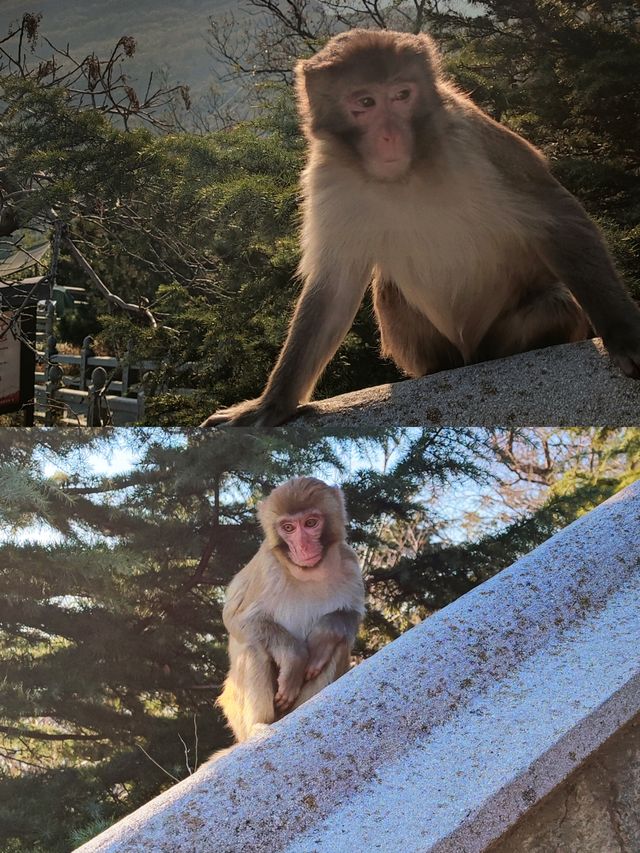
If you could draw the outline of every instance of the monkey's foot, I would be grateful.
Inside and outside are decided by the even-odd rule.
[[[328,663],[333,653],[335,646],[331,646],[330,648],[317,655],[314,659],[310,661],[305,672],[304,678],[305,682],[311,681],[321,673]]]
[[[637,334],[631,334],[630,339],[622,340],[616,339],[615,341],[603,340],[611,358],[626,376],[636,379],[640,379],[640,329],[638,329]]]
[[[254,400],[250,400],[215,412],[201,423],[200,427],[231,426],[248,426],[271,427],[279,426],[291,418],[295,411],[297,405],[293,406],[276,401],[272,403],[259,398]]]
[[[281,713],[290,709],[300,693],[303,684],[304,674],[306,667],[304,661],[301,666],[297,666],[285,674],[281,669],[278,679],[278,687],[274,699],[274,704],[278,712]]]

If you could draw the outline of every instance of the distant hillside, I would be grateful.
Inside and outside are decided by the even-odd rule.
[[[139,79],[145,78],[151,70],[167,69],[172,81],[190,84],[196,95],[205,91],[209,83],[216,80],[213,61],[207,51],[206,38],[209,17],[233,9],[238,17],[242,14],[234,0],[182,0],[178,3],[166,0],[44,0],[0,0],[0,32],[5,33],[11,22],[21,18],[25,12],[42,13],[41,33],[58,46],[69,44],[72,53],[78,57],[93,52],[105,55],[122,35],[131,35],[136,39],[138,47],[134,59],[127,62],[127,70]],[[46,55],[47,47],[42,43],[37,53]]]

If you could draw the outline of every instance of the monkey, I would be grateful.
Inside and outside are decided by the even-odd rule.
[[[391,358],[405,374],[414,377],[550,345],[601,335],[613,361],[630,377],[640,378],[640,312],[619,278],[599,230],[575,198],[552,175],[542,153],[516,133],[495,121],[443,77],[433,39],[426,35],[356,29],[334,36],[316,55],[295,65],[295,89],[309,156],[301,180],[302,221],[299,275],[304,282],[283,349],[260,397],[213,413],[202,426],[221,424],[275,426],[291,418],[299,404],[309,400],[320,375],[349,330],[367,288],[371,284],[383,356]]]
[[[290,480],[277,487],[258,506],[258,516],[265,537],[256,555],[233,578],[227,590],[223,613],[223,622],[229,634],[229,672],[218,702],[238,743],[246,740],[262,725],[271,723],[293,710],[348,670],[352,646],[364,614],[364,583],[355,553],[346,542],[346,513],[341,490],[313,477],[303,477]]]

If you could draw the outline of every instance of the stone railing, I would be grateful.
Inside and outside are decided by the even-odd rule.
[[[316,424],[324,429],[403,425],[490,426],[501,425],[537,426],[541,424],[559,426],[624,426],[637,423],[640,410],[640,382],[626,377],[610,360],[600,339],[546,348],[414,379],[369,388],[312,403],[302,421]]]

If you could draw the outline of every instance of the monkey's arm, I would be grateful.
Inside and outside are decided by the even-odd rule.
[[[640,378],[640,310],[629,295],[616,271],[600,231],[575,198],[554,178],[541,154],[524,140],[475,110],[472,118],[487,141],[486,155],[515,194],[524,195],[529,210],[539,212],[539,220],[535,228],[535,244],[542,261],[568,288],[587,315],[596,333],[602,337],[612,358],[627,376]]]
[[[227,589],[225,604],[223,610],[223,621],[229,633],[239,641],[247,645],[258,645],[265,649],[278,667],[282,667],[284,660],[287,656],[304,657],[306,663],[307,653],[305,643],[296,638],[282,626],[265,613],[261,606],[262,577],[258,570],[260,551],[256,556],[235,576]]]
[[[307,638],[307,644],[309,651],[309,658],[305,674],[305,681],[309,681],[318,676],[330,660],[337,645],[343,642],[350,649],[355,639],[362,616],[361,612],[355,610],[341,609],[324,615],[316,624]]]
[[[303,684],[308,658],[307,644],[299,640],[282,626],[263,613],[258,611],[241,620],[241,629],[248,642],[262,646],[274,661],[278,669],[278,688],[274,698],[275,707],[282,712],[289,709],[297,697]]]
[[[598,229],[571,194],[557,184],[552,190],[550,211],[554,216],[540,245],[540,253],[545,263],[570,290],[587,315],[596,333],[601,336],[612,358],[626,375],[640,379],[640,310],[628,294],[618,275]]]
[[[253,425],[267,427],[279,425],[292,416],[299,403],[309,398],[320,375],[349,330],[369,282],[369,272],[364,270],[356,274],[343,269],[334,271],[322,270],[321,274],[308,278],[296,307],[285,344],[261,398],[247,401],[215,413],[203,422],[202,426],[213,426],[224,423],[239,426]]]
[[[235,575],[227,588],[225,596],[225,602],[222,613],[222,620],[229,634],[241,643],[247,643],[249,639],[243,627],[256,603],[261,597],[263,582],[260,570],[260,552],[258,552],[242,570]]]

